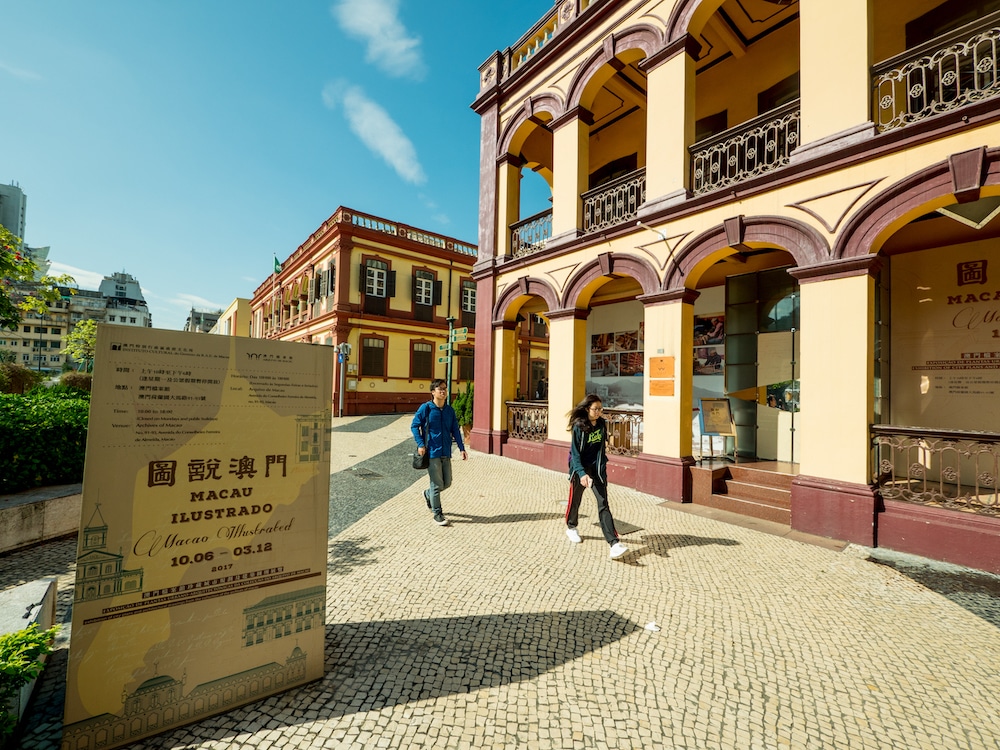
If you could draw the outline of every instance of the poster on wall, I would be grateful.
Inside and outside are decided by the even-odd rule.
[[[332,366],[332,348],[243,338],[103,325],[99,326],[72,611],[72,631],[64,715],[63,750],[117,747],[323,677],[324,656]]]
[[[644,322],[639,322],[635,328],[593,334],[591,337],[588,376],[586,387],[588,392],[598,393],[606,408],[641,409],[643,400],[644,348]]]
[[[1000,417],[1000,259],[995,240],[909,253],[892,257],[891,298],[891,423],[941,429],[995,431]]]
[[[696,315],[694,319],[694,348],[692,361],[693,375],[722,375],[724,371],[725,349],[725,317],[722,313],[711,315]]]

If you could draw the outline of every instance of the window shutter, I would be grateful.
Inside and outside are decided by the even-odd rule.
[[[328,282],[328,272],[324,270],[317,275],[317,286],[318,284],[317,296],[322,298],[327,296]]]
[[[329,269],[329,273],[328,294],[330,296],[334,295],[336,274],[336,269],[335,265],[331,265]]]
[[[396,293],[396,270],[387,271],[387,291],[386,296],[389,298],[394,298]]]
[[[310,278],[307,278],[308,292],[308,303],[311,304],[315,302],[316,296],[316,284],[318,280],[318,277],[314,277]]]
[[[359,288],[360,294],[364,295],[366,291],[367,267],[367,263],[362,263],[360,267],[360,277]]]
[[[414,272],[411,279],[411,297],[414,304],[416,304],[418,300],[418,277],[416,272]]]
[[[439,280],[434,282],[433,301],[433,305],[440,305],[442,302],[443,282]]]

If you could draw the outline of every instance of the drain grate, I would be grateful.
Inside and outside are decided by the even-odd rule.
[[[377,479],[382,478],[382,475],[378,473],[362,467],[352,467],[351,471],[357,476],[362,479]]]

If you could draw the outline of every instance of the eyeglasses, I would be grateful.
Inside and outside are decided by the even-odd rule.
[[[590,406],[589,411],[603,412],[603,407],[599,406]]]

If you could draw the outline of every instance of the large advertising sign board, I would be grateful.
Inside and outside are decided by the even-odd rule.
[[[99,326],[84,481],[62,746],[66,750],[121,746],[321,677],[323,673],[333,349],[322,346],[104,325]]]
[[[893,424],[942,429],[996,431],[1000,413],[1000,258],[995,239],[948,248],[919,251],[892,258],[892,379],[891,394]]]

